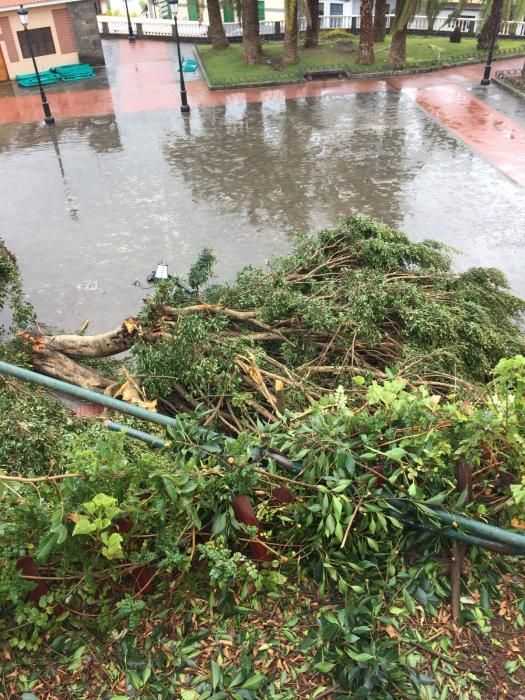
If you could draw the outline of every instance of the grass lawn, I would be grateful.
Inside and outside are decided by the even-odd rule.
[[[282,42],[270,42],[263,44],[263,63],[256,65],[245,65],[242,60],[242,44],[233,44],[224,50],[215,50],[209,45],[199,46],[198,50],[212,86],[232,86],[240,84],[263,84],[267,82],[289,82],[301,79],[305,71],[323,67],[344,68],[354,73],[363,73],[390,70],[386,63],[390,46],[391,36],[387,37],[384,43],[375,44],[375,63],[367,67],[357,64],[359,37],[348,34],[348,40],[322,40],[318,49],[301,49],[298,64],[286,66],[279,65],[279,58],[282,53]],[[460,44],[451,43],[447,36],[409,36],[407,42],[407,58],[406,69],[436,65],[446,65],[451,63],[464,61],[471,57],[479,60],[485,58],[486,53],[476,51],[476,38],[463,38]],[[511,39],[500,39],[499,48],[503,53],[509,50],[525,52],[525,42]]]

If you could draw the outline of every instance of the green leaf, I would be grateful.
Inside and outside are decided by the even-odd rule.
[[[257,690],[266,682],[267,678],[266,676],[260,673],[256,673],[250,677],[243,683],[242,688],[253,690]]]
[[[176,489],[171,478],[165,475],[162,475],[161,478],[165,489],[168,496],[172,502],[177,503],[179,500],[179,494]]]
[[[365,652],[359,653],[353,652],[351,649],[347,650],[348,655],[354,660],[358,662],[366,662],[371,660],[375,658],[373,655]]]
[[[68,532],[67,527],[64,525],[60,525],[57,531],[58,538],[57,541],[57,545],[61,544],[66,540]]]
[[[325,661],[315,663],[313,668],[323,673],[327,673],[331,671],[335,666],[337,664]]]
[[[73,536],[80,535],[88,535],[96,531],[97,529],[96,525],[92,522],[85,516],[80,516],[81,519],[76,523],[72,533]]]
[[[438,494],[426,500],[425,503],[428,505],[438,505],[442,504],[445,500],[446,498],[446,494]]]
[[[213,660],[211,662],[211,684],[214,691],[216,690],[222,678],[222,673],[220,668],[218,664]]]
[[[212,535],[215,536],[219,535],[225,531],[227,523],[227,514],[224,512],[214,518],[212,529]]]
[[[391,459],[396,461],[400,461],[406,456],[406,452],[403,448],[399,447],[394,447],[385,452],[385,456]]]
[[[56,546],[58,541],[58,533],[54,532],[51,532],[41,541],[38,548],[37,547],[35,558],[37,563],[42,564],[46,562],[49,556]]]

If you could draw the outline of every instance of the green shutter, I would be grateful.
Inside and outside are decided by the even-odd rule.
[[[224,21],[225,22],[234,22],[234,17],[233,6],[231,5],[225,5],[223,9]]]
[[[199,21],[199,15],[198,4],[197,0],[188,0],[188,19],[191,21]]]
[[[265,4],[264,0],[259,0],[258,3],[258,18],[261,22],[265,20]]]

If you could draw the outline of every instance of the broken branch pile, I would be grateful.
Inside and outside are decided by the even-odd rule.
[[[437,242],[412,243],[404,234],[358,214],[315,237],[299,237],[291,254],[273,261],[268,270],[245,267],[233,284],[208,286],[203,292],[187,293],[170,280],[158,287],[155,297],[148,299],[138,322],[128,318],[121,328],[98,337],[59,336],[38,338],[34,350],[34,366],[42,372],[104,391],[115,382],[90,369],[75,370],[77,358],[108,356],[131,348],[134,356],[133,372],[142,379],[147,393],[160,400],[164,410],[181,411],[200,409],[208,412],[206,422],[235,433],[259,419],[272,422],[284,406],[301,411],[338,386],[352,387],[352,378],[359,374],[382,380],[388,376],[401,376],[413,385],[430,384],[436,391],[446,391],[470,382],[485,382],[498,359],[524,351],[525,345],[518,325],[525,304],[510,293],[501,272],[491,269],[473,269],[461,274],[451,272],[448,251]]]

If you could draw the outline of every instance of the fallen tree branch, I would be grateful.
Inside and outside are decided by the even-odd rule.
[[[184,307],[177,307],[163,306],[162,309],[166,314],[175,316],[180,315],[186,315],[194,313],[220,313],[230,317],[230,318],[240,321],[256,319],[256,311],[240,311],[228,308],[220,304],[200,304]]]
[[[118,328],[102,334],[81,336],[82,335],[68,335],[44,336],[38,340],[47,350],[59,352],[73,358],[97,358],[113,356],[130,349],[135,341],[139,327],[135,319],[128,318]]]
[[[102,392],[113,383],[113,380],[105,377],[94,369],[79,364],[64,354],[54,350],[43,349],[33,353],[33,366],[35,370],[41,373],[84,388],[96,391]]]

